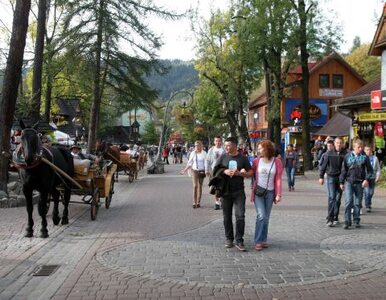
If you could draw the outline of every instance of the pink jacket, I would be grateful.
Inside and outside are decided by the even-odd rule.
[[[275,165],[276,171],[274,179],[274,182],[275,198],[282,195],[282,178],[283,168],[282,161],[276,157],[275,161]],[[257,169],[258,171],[258,165],[260,158],[261,157],[257,157],[253,162],[252,168],[254,172],[255,176],[255,181],[252,189],[251,198],[251,202],[254,202],[255,198],[255,190],[258,180],[258,174]]]

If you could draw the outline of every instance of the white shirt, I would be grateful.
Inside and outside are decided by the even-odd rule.
[[[258,185],[263,188],[266,188],[269,190],[274,190],[274,179],[276,171],[276,167],[273,159],[267,163],[264,162],[262,158],[260,158],[258,165]],[[267,184],[268,176],[269,170],[270,172],[268,185],[268,189]],[[271,168],[272,165],[272,170]]]
[[[222,147],[218,147],[214,146],[210,148],[207,155],[207,160],[208,168],[210,168],[210,170],[208,171],[212,171],[218,158],[225,152],[224,148],[221,146]]]
[[[207,154],[203,149],[200,153],[194,152],[196,151],[191,152],[187,165],[192,167],[193,170],[204,170],[206,169],[205,164],[206,166],[206,158]]]

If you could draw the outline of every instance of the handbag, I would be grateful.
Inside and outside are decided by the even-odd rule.
[[[265,196],[268,189],[269,179],[273,165],[275,162],[275,157],[270,168],[268,175],[267,183],[267,187],[266,188],[260,187],[262,186],[257,185],[257,181],[256,179],[255,195],[259,197],[263,197]]]
[[[205,170],[197,170],[199,178],[205,178],[206,176]],[[198,169],[197,154],[196,152],[196,158],[195,156],[196,160],[196,165]]]

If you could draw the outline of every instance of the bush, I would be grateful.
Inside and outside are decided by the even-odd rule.
[[[386,188],[386,166],[384,166],[381,170],[381,176],[379,182],[378,181],[378,186],[381,187]]]

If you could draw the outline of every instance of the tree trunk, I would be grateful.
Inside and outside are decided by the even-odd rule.
[[[274,74],[273,72],[273,89],[272,96],[271,115],[273,130],[273,138],[271,139],[274,144],[280,149],[281,143],[281,116],[280,105],[282,100],[283,94],[283,93],[280,80],[281,80],[281,73],[279,74]]]
[[[28,18],[31,4],[31,0],[17,0],[16,3],[13,22],[12,34],[10,44],[9,54],[7,59],[7,63],[4,75],[2,91],[2,96],[0,104],[0,134],[1,150],[0,154],[4,153],[8,155],[10,147],[10,135],[18,92],[18,87],[20,82],[25,44],[26,44],[26,37],[28,26]],[[8,158],[4,155],[0,155],[0,190],[7,192],[7,183],[8,167],[9,163]]]
[[[267,109],[268,113],[271,111],[272,107],[272,97],[271,78],[271,71],[266,61],[264,60],[263,64],[265,77],[266,93]],[[268,116],[268,119],[267,137],[269,140],[273,140],[274,134],[273,130],[274,126],[274,125],[272,121]]]
[[[310,149],[310,129],[309,106],[309,79],[308,58],[309,56],[307,48],[307,18],[304,0],[299,0],[299,8],[300,28],[300,32],[299,41],[302,71],[302,147],[304,166],[304,170],[310,170],[312,167],[312,163]]]
[[[33,123],[37,122],[40,118],[41,97],[42,81],[43,56],[44,48],[44,43],[46,22],[47,0],[39,0],[38,9],[37,32],[35,48],[33,75],[32,94],[31,117]]]
[[[229,110],[226,114],[226,118],[228,122],[229,128],[229,129],[231,136],[236,137],[237,137],[237,122],[234,116],[234,112],[229,112]]]
[[[101,99],[101,80],[100,76],[101,66],[102,39],[103,27],[103,13],[105,4],[104,0],[99,0],[99,6],[98,25],[97,38],[95,50],[96,56],[95,62],[94,87],[94,93],[93,102],[91,107],[88,137],[88,145],[87,149],[89,153],[93,152],[94,150],[97,137],[97,131],[99,118]]]

